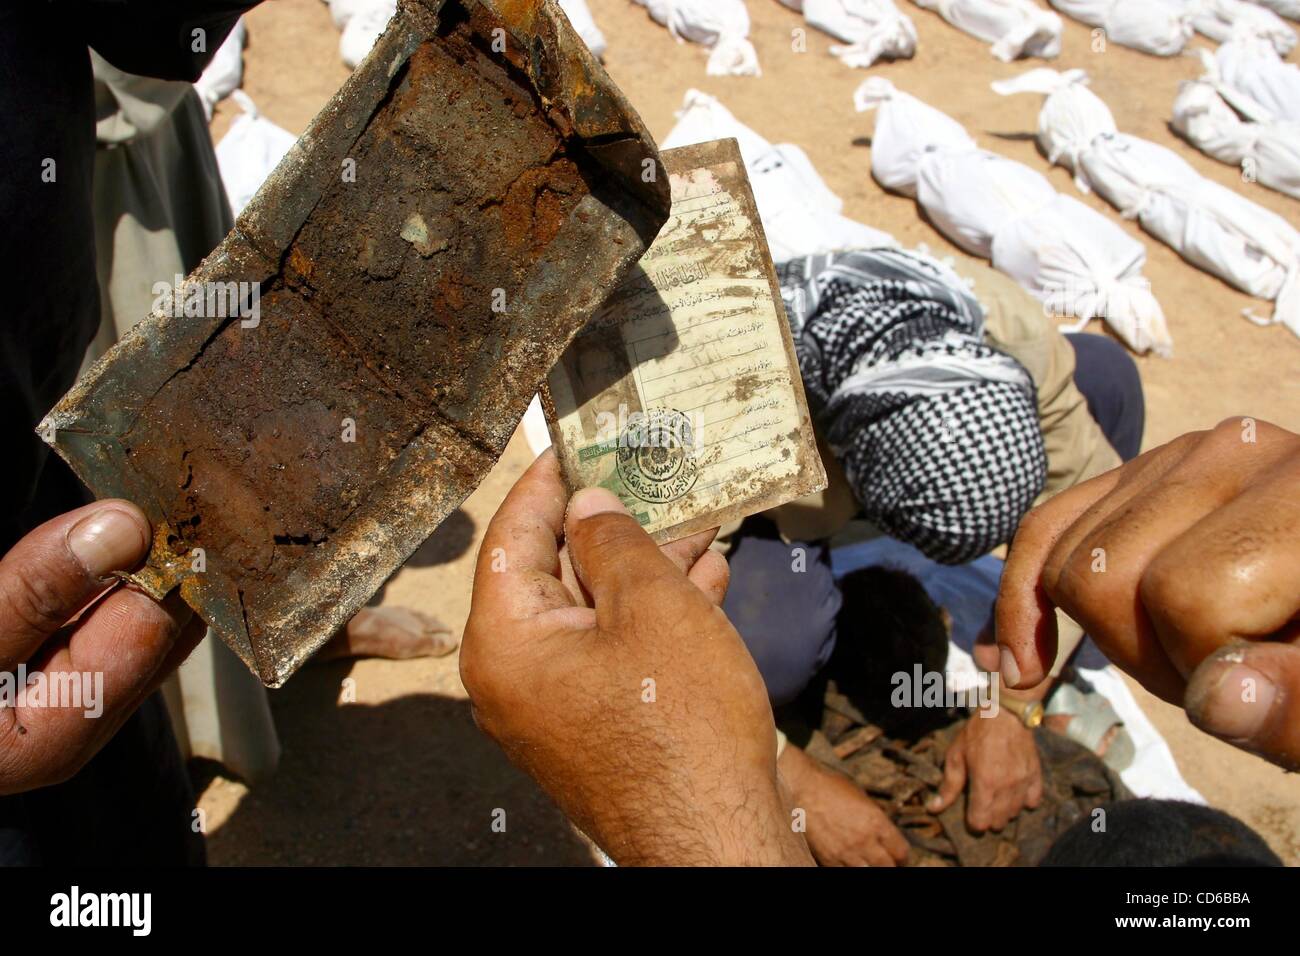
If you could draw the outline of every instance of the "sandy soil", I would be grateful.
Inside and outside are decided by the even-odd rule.
[[[565,863],[590,861],[589,853],[555,809],[474,729],[453,659],[402,663],[370,661],[310,667],[271,697],[285,752],[278,775],[253,789],[203,767],[202,804],[208,811],[213,863]],[[708,78],[702,48],[676,43],[629,0],[588,0],[610,43],[606,66],[656,135],[667,134],[685,92],[693,86],[719,96],[739,118],[771,140],[802,145],[852,217],[959,259],[964,256],[918,216],[913,202],[884,193],[869,176],[871,117],[854,113],[850,95],[867,72],[847,69],[827,53],[829,38],[810,30],[805,52],[794,52],[791,35],[804,21],[774,0],[748,0],[762,78]],[[1177,353],[1171,360],[1139,359],[1148,399],[1147,447],[1230,416],[1249,414],[1300,430],[1300,341],[1279,326],[1260,330],[1240,318],[1243,307],[1268,308],[1184,263],[1165,246],[1150,240],[1147,274],[1169,318]],[[987,85],[1041,62],[1003,65],[980,43],[906,2],[921,35],[916,59],[873,69],[956,117],[985,145],[1045,172],[1060,191],[1077,194],[1063,169],[1049,169],[1031,141],[1040,100],[1032,96],[1000,98]],[[348,74],[337,56],[337,34],[320,0],[275,0],[250,14],[245,88],[268,118],[299,133]],[[1094,54],[1088,28],[1068,21],[1064,54],[1052,66],[1086,68],[1123,129],[1172,147],[1202,172],[1295,221],[1300,204],[1263,187],[1242,183],[1238,171],[1203,156],[1171,134],[1166,124],[1178,83],[1200,72],[1191,57],[1163,60],[1115,46]],[[1133,687],[1145,709],[1168,739],[1188,783],[1259,830],[1290,864],[1300,864],[1300,780],[1198,732],[1180,712]],[[468,614],[471,563],[483,526],[530,456],[518,435],[488,480],[389,585],[382,600],[425,608],[459,629]],[[214,121],[214,136],[222,136],[237,108],[227,102]],[[338,704],[341,682],[350,675],[356,682],[357,702]],[[494,833],[489,823],[496,808],[507,810],[507,832]],[[1110,216],[1113,212],[1097,197],[1081,197]]]

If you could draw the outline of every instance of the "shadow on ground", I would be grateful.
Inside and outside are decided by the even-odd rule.
[[[272,707],[284,750],[278,773],[247,792],[232,813],[208,832],[208,857],[212,865],[592,865],[591,853],[560,812],[474,725],[467,701],[432,694],[410,695],[379,704],[338,703],[339,689],[350,670],[350,661],[305,668],[285,689],[271,693]],[[222,771],[215,763],[197,761],[190,766],[199,792]],[[494,812],[504,810],[505,832],[493,832]]]
[[[462,507],[448,515],[433,534],[413,553],[403,566],[428,567],[449,563],[460,557],[473,545],[476,527],[472,518]]]

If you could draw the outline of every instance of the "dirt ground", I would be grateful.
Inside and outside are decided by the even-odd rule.
[[[213,863],[499,864],[591,862],[591,856],[560,815],[474,728],[452,658],[402,663],[370,661],[309,667],[271,698],[285,753],[276,777],[251,789],[207,766],[200,769]],[[657,137],[668,133],[686,90],[695,87],[718,96],[743,121],[772,141],[798,143],[845,204],[845,214],[960,260],[964,255],[919,217],[912,201],[884,193],[869,176],[872,117],[853,111],[851,93],[869,73],[878,73],[956,117],[985,145],[1045,172],[1060,191],[1078,195],[1064,170],[1048,168],[1032,140],[1040,98],[995,96],[988,83],[1042,63],[1001,64],[980,43],[906,2],[920,34],[916,59],[851,71],[827,53],[830,38],[809,30],[805,52],[794,52],[791,35],[804,21],[775,0],[748,0],[762,78],[708,78],[702,48],[677,43],[630,0],[588,0],[609,42],[607,68]],[[1173,359],[1139,358],[1148,403],[1147,448],[1230,416],[1253,415],[1300,431],[1300,341],[1280,326],[1257,328],[1240,317],[1245,307],[1269,308],[1182,262],[1175,253],[1124,223],[1149,249],[1148,275],[1168,317],[1176,351]],[[338,35],[321,0],[272,0],[250,14],[244,88],[267,117],[298,134],[348,75],[337,54]],[[1205,174],[1295,222],[1300,203],[1242,180],[1238,171],[1199,154],[1173,135],[1166,126],[1178,83],[1200,73],[1193,57],[1158,59],[1113,45],[1095,54],[1088,27],[1067,20],[1064,52],[1052,67],[1089,69],[1095,91],[1112,106],[1120,128],[1171,147]],[[1197,732],[1182,713],[1133,687],[1145,710],[1168,740],[1187,781],[1217,805],[1257,828],[1290,865],[1300,864],[1300,779]],[[467,617],[473,556],[487,519],[530,457],[518,434],[490,477],[386,589],[382,600],[426,609],[459,629]],[[214,121],[214,137],[223,135],[238,107],[227,101]],[[356,703],[339,704],[343,678],[355,679]],[[507,810],[507,832],[495,833],[490,825],[496,809]],[[1080,197],[1109,216],[1115,213],[1096,197]]]

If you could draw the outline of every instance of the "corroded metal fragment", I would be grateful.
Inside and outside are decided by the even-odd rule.
[[[574,335],[651,242],[669,212],[668,186],[651,136],[551,0],[406,0],[366,62],[317,117],[219,247],[176,293],[89,372],[48,416],[40,431],[98,495],[127,497],[144,507],[158,532],[148,566],[134,579],[156,595],[178,586],[183,597],[270,687],[282,683],[361,606],[480,481],[499,456],[538,385]],[[257,289],[256,309],[213,308],[241,288]]]

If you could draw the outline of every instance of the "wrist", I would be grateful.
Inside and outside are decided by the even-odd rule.
[[[1026,729],[1031,730],[1042,724],[1045,714],[1042,702],[1038,699],[1003,696],[997,702],[997,709],[993,716],[1006,718],[1014,721]]]
[[[803,834],[796,829],[795,817],[778,779],[774,777],[759,790],[749,790],[745,803],[729,804],[714,820],[716,827],[716,864],[721,865],[748,866],[795,866],[812,865],[812,859]]]
[[[704,790],[696,787],[688,798],[657,801],[656,807],[631,818],[595,827],[593,833],[606,851],[622,866],[783,866],[812,865],[812,859],[802,835],[796,831],[791,809],[782,793],[781,782],[773,768],[767,772],[748,774],[745,778],[722,781]]]
[[[797,799],[811,775],[817,772],[818,768],[814,762],[803,749],[792,743],[788,743],[777,759],[777,769],[780,780],[789,791],[790,796]]]
[[[1050,678],[1031,688],[1023,689],[1012,689],[999,685],[999,697],[1004,700],[1013,700],[1025,702],[1042,702],[1055,684]]]

